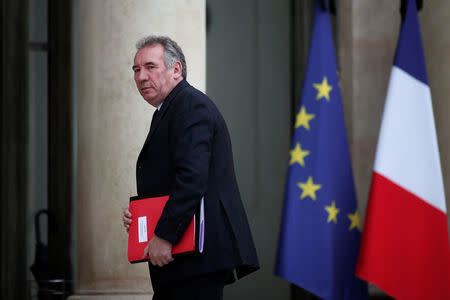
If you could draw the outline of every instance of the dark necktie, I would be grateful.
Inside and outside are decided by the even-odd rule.
[[[157,116],[159,112],[159,111],[160,110],[156,109],[153,115],[151,122],[150,131],[151,131],[154,126],[154,125],[156,122]]]

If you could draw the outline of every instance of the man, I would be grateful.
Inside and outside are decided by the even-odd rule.
[[[141,95],[148,103],[157,108],[153,117],[150,131],[138,158],[136,174],[138,195],[171,195],[157,224],[155,235],[148,244],[143,254],[150,257],[149,267],[154,291],[154,300],[167,299],[222,299],[224,285],[235,281],[234,272],[240,278],[258,269],[259,265],[247,219],[240,196],[235,176],[230,138],[224,119],[212,101],[204,94],[189,85],[186,79],[187,72],[185,59],[181,49],[176,43],[167,37],[150,36],[138,41],[133,67],[135,83]],[[178,243],[198,207],[204,196],[205,214],[205,233],[203,253],[174,258],[171,254],[172,246]],[[123,217],[124,225],[128,231],[131,220],[131,213],[126,209]]]

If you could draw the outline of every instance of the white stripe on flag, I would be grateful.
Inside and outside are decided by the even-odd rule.
[[[375,160],[374,169],[376,171],[440,210],[446,212],[445,198],[434,119],[429,86],[416,79],[398,67],[393,66],[390,79],[377,149]]]

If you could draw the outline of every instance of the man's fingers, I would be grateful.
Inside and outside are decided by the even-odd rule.
[[[171,252],[172,248],[172,245],[168,242],[155,236],[151,239],[151,240],[147,246],[148,248],[148,254],[150,258],[152,265],[161,267],[173,261],[173,257]]]
[[[129,233],[130,225],[132,222],[131,218],[132,216],[131,211],[130,213],[129,208],[125,208],[123,212],[123,216],[122,218],[123,222],[123,226],[126,228],[126,232]]]
[[[124,227],[125,227],[127,232],[129,232],[129,228],[132,221],[131,220],[131,214],[128,208],[125,208],[123,214],[123,219],[122,217]]]
[[[158,260],[152,259],[154,260],[150,260],[150,263],[151,261],[152,265],[162,267],[168,264],[169,262],[170,261]]]
[[[168,258],[170,259],[165,260],[164,264],[166,265],[173,261],[173,258]]]
[[[151,257],[150,259],[150,263],[151,261],[152,265],[161,267],[168,264],[174,260],[175,259],[171,256],[161,256],[159,257]]]
[[[171,260],[165,257],[160,260],[160,261],[163,265],[167,265],[170,261]]]
[[[125,216],[123,216],[123,220],[124,224],[131,224],[131,218],[129,218]]]
[[[123,219],[122,217],[124,224],[125,228],[126,226],[131,224],[131,218],[132,216],[128,208],[126,208],[123,213]]]
[[[169,255],[164,256],[163,261],[164,259],[165,264],[167,264],[173,261],[173,257],[170,253]]]
[[[155,266],[163,267],[165,264],[160,261],[151,260],[152,265]]]
[[[150,243],[148,243],[144,250],[142,258],[148,257],[149,255],[149,247]]]
[[[128,222],[124,220],[123,222],[123,226],[124,226],[127,232],[129,232],[131,222],[132,221]]]
[[[132,217],[131,213],[127,207],[124,211],[124,216],[128,217],[126,218],[131,218]]]

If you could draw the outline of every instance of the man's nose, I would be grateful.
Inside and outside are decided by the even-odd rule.
[[[142,70],[138,73],[137,78],[139,82],[143,82],[148,80],[148,72],[144,71],[146,70]]]

